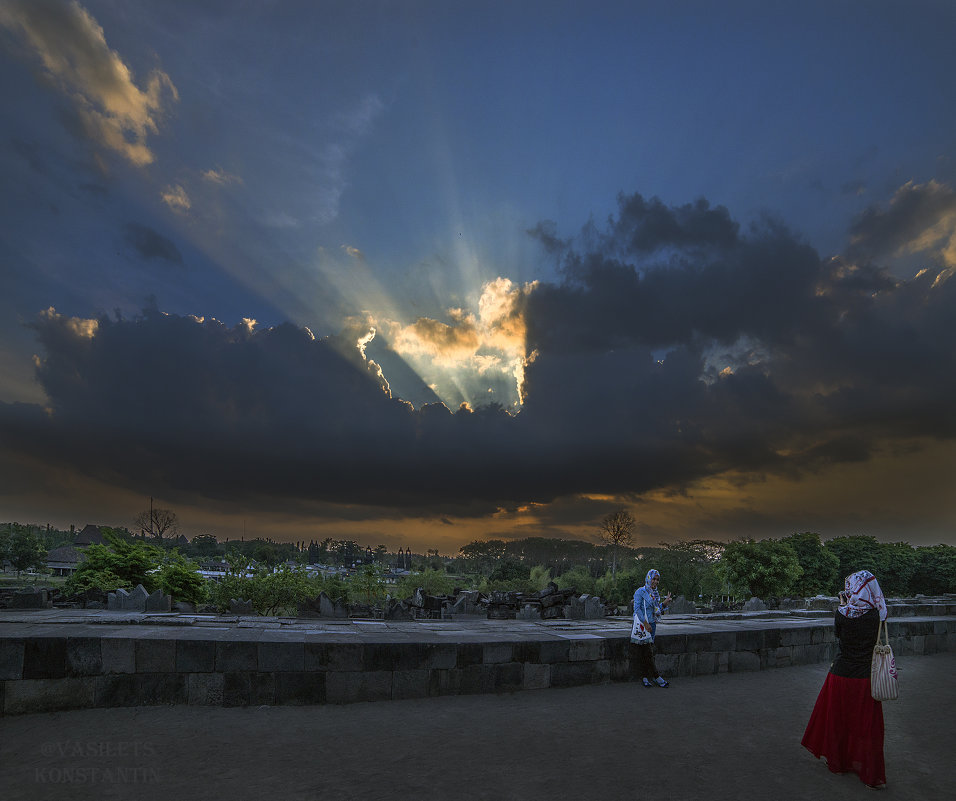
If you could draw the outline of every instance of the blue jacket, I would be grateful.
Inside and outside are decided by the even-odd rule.
[[[662,609],[659,602],[652,595],[645,585],[635,590],[634,597],[634,615],[650,629],[652,637],[652,643],[656,632],[656,623],[662,613]]]

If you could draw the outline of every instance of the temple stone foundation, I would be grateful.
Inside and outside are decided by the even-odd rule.
[[[434,621],[315,620],[92,610],[4,610],[0,618],[0,710],[6,715],[74,709],[175,704],[224,706],[349,703],[476,693],[500,693],[632,680],[628,618],[553,621],[465,619]],[[831,613],[817,615],[774,613],[666,617],[658,628],[656,665],[668,678],[771,669],[831,661],[836,649]],[[956,605],[941,604],[890,617],[889,635],[904,681],[906,659],[952,649],[956,634]]]

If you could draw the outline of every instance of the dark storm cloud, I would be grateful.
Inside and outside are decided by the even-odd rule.
[[[402,508],[408,513],[475,514],[582,493],[637,495],[653,488],[675,489],[725,471],[796,476],[838,463],[859,462],[910,438],[956,436],[950,400],[956,393],[956,282],[928,273],[901,282],[873,265],[859,266],[848,258],[824,259],[780,223],[769,219],[743,232],[724,210],[699,203],[673,208],[635,196],[621,198],[619,214],[601,231],[590,225],[577,240],[560,240],[552,226],[538,226],[564,267],[565,283],[539,285],[521,301],[528,350],[522,411],[515,417],[495,406],[452,412],[439,402],[416,408],[387,391],[388,371],[361,354],[355,336],[319,339],[292,324],[266,329],[167,315],[151,308],[135,319],[74,320],[47,311],[35,324],[43,355],[37,375],[49,399],[49,412],[25,405],[0,407],[0,433],[9,448],[150,494],[193,494],[250,505],[328,502]]]
[[[160,259],[179,265],[183,265],[183,257],[176,245],[169,239],[147,226],[131,222],[124,225],[124,235],[126,242],[130,245],[146,260]]]

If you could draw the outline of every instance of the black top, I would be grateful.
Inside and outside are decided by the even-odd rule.
[[[876,644],[880,623],[879,610],[875,608],[856,618],[847,618],[837,610],[834,617],[835,631],[839,646],[838,656],[831,665],[830,672],[839,676],[851,678],[869,678],[871,674],[871,665],[873,649]]]

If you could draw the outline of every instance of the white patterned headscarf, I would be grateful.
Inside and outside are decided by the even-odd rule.
[[[879,616],[881,620],[886,620],[888,612],[884,597],[876,578],[872,573],[866,570],[862,570],[848,576],[845,580],[845,598],[846,602],[838,607],[840,613],[849,618],[856,618],[875,608],[879,610]]]

